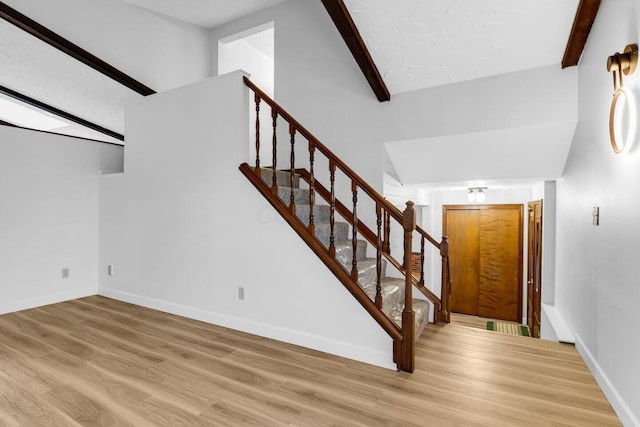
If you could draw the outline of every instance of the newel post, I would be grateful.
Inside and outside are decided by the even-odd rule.
[[[402,328],[403,340],[401,362],[401,370],[409,372],[413,372],[414,368],[415,352],[414,344],[415,342],[415,317],[412,306],[412,290],[413,286],[412,263],[412,246],[413,232],[416,226],[416,218],[413,201],[408,201],[403,216],[404,240],[404,257],[405,279],[405,294],[404,309],[402,315]]]
[[[441,282],[441,307],[439,315],[442,322],[450,323],[449,301],[451,290],[449,260],[448,254],[449,250],[448,237],[443,235],[440,245],[440,253],[442,261]]]

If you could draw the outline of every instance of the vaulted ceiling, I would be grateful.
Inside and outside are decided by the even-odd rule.
[[[380,72],[389,90],[393,94],[554,64],[560,64],[572,26],[579,0],[448,0],[426,1],[404,0],[385,1],[379,0],[343,0],[346,5]]]
[[[379,75],[391,94],[396,94],[554,64],[560,65],[572,28],[580,0],[393,0],[343,0],[340,6],[346,9],[379,71]],[[140,95],[125,88],[101,91],[91,75],[73,68],[79,64],[70,64],[71,69],[47,70],[48,79],[40,84],[47,97],[63,99],[63,108],[83,111],[101,125],[119,132],[123,131],[122,105]],[[157,13],[205,27],[210,28],[284,1],[284,0],[109,0],[133,5]],[[0,75],[6,84],[9,79],[20,79],[28,72],[39,69],[30,62],[48,56],[64,54],[46,50],[41,41],[29,39],[26,34],[20,35],[5,21],[0,28],[0,57],[7,57]],[[76,88],[80,87],[80,96],[68,97],[55,92],[57,86],[50,83],[56,76],[49,71],[78,77],[71,82]],[[581,0],[588,2],[599,3],[600,0]],[[400,160],[396,159],[396,167],[401,167]],[[424,142],[411,141],[419,145]]]
[[[393,94],[548,65],[560,64],[580,0],[432,0],[428,1],[406,0],[343,0],[389,90]],[[278,3],[284,0],[137,0],[122,0],[163,14],[209,28]]]
[[[211,28],[249,14],[264,8],[280,3],[285,0],[170,0],[121,0],[153,11],[207,28]]]

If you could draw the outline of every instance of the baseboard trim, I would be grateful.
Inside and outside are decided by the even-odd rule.
[[[0,315],[39,307],[85,297],[96,295],[97,291],[97,287],[88,287],[90,288],[85,288],[47,295],[44,295],[33,298],[18,301],[7,304],[0,304]]]
[[[631,410],[617,390],[613,385],[594,357],[580,337],[576,333],[575,338],[576,348],[592,373],[597,382],[613,408],[616,414],[620,419],[624,426],[640,426],[640,422]]]
[[[213,312],[145,296],[142,296],[108,288],[100,287],[97,294],[113,299],[181,316],[200,321],[280,341],[332,354],[354,360],[389,369],[396,370],[396,366],[392,361],[392,340],[389,340],[389,353],[382,352],[340,341],[291,329],[268,325],[229,315]]]

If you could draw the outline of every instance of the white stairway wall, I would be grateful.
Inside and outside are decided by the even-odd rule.
[[[236,72],[179,89],[145,98],[127,109],[127,145],[125,151],[125,174],[120,177],[106,177],[101,180],[100,215],[100,293],[107,296],[383,366],[392,368],[392,341],[237,169],[248,153],[248,93],[242,82],[242,73]],[[245,301],[238,298],[238,287],[245,287]],[[114,265],[115,275],[107,275],[107,265]]]
[[[98,226],[98,183],[100,171],[115,172],[122,170],[122,147],[0,125],[0,314],[6,313],[94,294],[97,292]],[[62,268],[69,268],[69,278],[62,278]]]
[[[610,147],[608,131],[608,114],[613,91],[612,76],[606,70],[607,57],[624,49],[625,45],[639,42],[640,7],[636,0],[603,1],[579,65],[579,122],[567,163],[564,177],[558,181],[557,268],[555,306],[576,338],[576,344],[625,426],[640,425],[640,342],[637,331],[637,315],[640,304],[640,264],[637,259],[640,252],[640,228],[638,224],[640,180],[640,152],[637,147],[622,155],[615,155]],[[636,73],[624,78],[625,85],[637,98],[640,88],[640,73]],[[592,226],[592,207],[600,207],[600,226]]]
[[[577,119],[577,69],[562,70],[556,65],[393,95],[390,102],[379,103],[322,4],[316,0],[289,0],[251,15],[220,26],[211,31],[213,58],[217,58],[218,40],[248,29],[273,21],[275,29],[275,85],[276,101],[375,188],[382,193],[383,184],[384,142],[467,133]],[[212,63],[212,72],[216,72],[218,64]]]

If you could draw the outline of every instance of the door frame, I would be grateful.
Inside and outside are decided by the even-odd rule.
[[[528,228],[527,243],[528,247],[527,260],[527,321],[533,338],[540,338],[540,333],[542,290],[543,236],[544,218],[544,201],[541,199],[528,202],[527,208],[528,216]],[[540,218],[540,222],[539,233],[536,233],[535,226],[532,230],[532,215],[534,225],[536,221],[535,212],[535,206],[539,206]],[[535,251],[536,247],[536,242],[538,251]],[[533,301],[529,300],[531,297]]]
[[[525,292],[524,283],[524,259],[523,255],[524,233],[524,204],[519,204],[473,204],[451,205],[442,205],[442,225],[443,235],[447,236],[447,210],[488,210],[511,209],[517,208],[519,210],[518,231],[519,235],[518,244],[518,269],[517,316],[519,324],[522,320],[523,308],[523,293]]]

